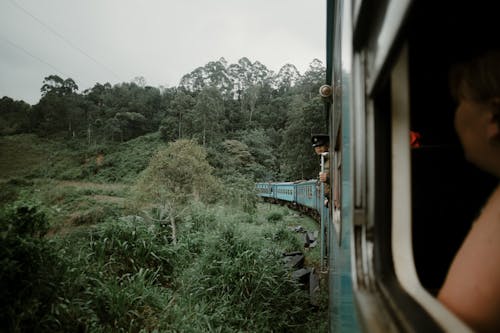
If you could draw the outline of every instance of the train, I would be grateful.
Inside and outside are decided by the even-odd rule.
[[[291,208],[304,212],[319,221],[320,219],[321,206],[322,202],[319,189],[320,185],[317,180],[298,180],[300,181],[288,182],[263,182],[254,184],[257,195],[272,203],[276,203],[285,204]]]
[[[494,2],[478,0],[473,2],[459,1],[389,0],[326,0],[326,72],[324,86],[319,92],[324,102],[324,111],[330,140],[330,186],[338,191],[338,209],[327,208],[329,234],[327,241],[329,309],[329,332],[473,332],[465,322],[439,302],[436,296],[454,256],[486,199],[498,182],[467,163],[453,126],[455,103],[449,93],[449,69],[453,64],[489,49],[498,48],[500,39],[494,32],[498,29]],[[322,209],[314,180],[301,182],[261,183],[257,185],[260,196],[301,203],[312,209]],[[411,131],[418,133],[421,139],[420,145],[414,149],[410,144]]]

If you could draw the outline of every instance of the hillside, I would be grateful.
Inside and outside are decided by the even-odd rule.
[[[51,140],[38,137],[34,134],[21,134],[9,136],[0,136],[0,180],[5,181],[14,178],[48,178],[62,180],[73,180],[99,182],[133,182],[139,173],[146,167],[149,160],[156,149],[163,144],[157,134],[145,135],[123,143],[111,143],[107,145],[98,145],[87,146],[80,141]]]
[[[6,180],[10,178],[17,178],[37,176],[43,176],[48,170],[50,166],[54,166],[57,162],[62,162],[69,167],[74,167],[78,166],[78,161],[72,153],[66,149],[61,142],[53,141],[42,139],[33,134],[21,134],[17,135],[0,137],[0,174],[1,179]]]
[[[165,170],[170,161],[198,177],[186,177],[184,181],[197,181],[202,173],[185,167],[194,155],[192,150],[182,151],[175,142],[169,145],[171,153],[164,159],[154,158],[160,165],[151,169],[150,156],[164,144],[153,133],[124,143],[88,148],[77,142],[66,142],[41,139],[33,135],[22,135],[0,138],[2,179],[0,189],[0,255],[3,261],[0,270],[0,283],[5,286],[0,296],[5,301],[0,308],[0,320],[13,331],[63,332],[76,330],[89,332],[120,331],[202,332],[211,331],[239,332],[302,331],[326,332],[327,302],[325,294],[319,295],[319,306],[312,306],[301,284],[293,279],[289,268],[283,265],[283,253],[299,251],[303,246],[303,235],[294,231],[300,225],[311,231],[317,228],[313,221],[293,213],[284,207],[256,204],[256,197],[251,190],[253,183],[241,184],[242,178],[237,178],[230,188],[221,181],[217,203],[210,205],[196,200],[196,196],[183,195],[188,199],[184,206],[162,211],[162,206],[148,201],[141,206],[137,200],[135,182],[140,171]],[[318,248],[305,252],[307,265],[318,266]],[[152,188],[159,189],[160,194],[172,188],[161,183],[163,176],[151,179]],[[177,239],[174,239],[170,221],[177,223]],[[184,144],[203,148],[192,141],[185,140]]]

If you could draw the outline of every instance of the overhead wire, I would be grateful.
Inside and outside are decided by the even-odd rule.
[[[48,66],[60,74],[66,77],[70,77],[70,75],[65,74],[64,71],[63,71],[59,69],[55,66],[48,62],[33,54],[21,46],[13,42],[6,37],[2,34],[0,32],[0,38],[15,48],[16,48],[22,51],[29,56]]]
[[[82,54],[89,59],[99,66],[103,68],[111,74],[117,79],[121,81],[125,81],[121,78],[108,67],[99,61],[65,37],[43,21],[34,15],[25,8],[20,5],[14,0],[9,1],[20,10],[33,19],[48,30],[66,43],[72,48]]]

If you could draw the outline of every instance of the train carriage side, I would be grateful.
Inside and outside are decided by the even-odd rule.
[[[284,201],[293,203],[295,200],[295,187],[293,182],[284,182],[280,183],[273,183],[275,194],[274,198],[281,201]]]
[[[330,210],[333,226],[329,242],[330,332],[471,332],[470,328],[437,300],[436,296],[453,256],[491,190],[491,180],[472,171],[465,159],[453,126],[453,113],[455,106],[449,94],[449,70],[452,64],[488,49],[499,48],[500,38],[491,32],[497,31],[494,2],[478,0],[473,4],[463,1],[383,0],[327,0],[327,84],[332,86],[333,95],[328,103],[331,156],[330,172],[338,181],[334,189],[339,209]],[[422,134],[421,147],[413,149],[410,145],[410,130]]]
[[[256,183],[255,185],[255,189],[257,193],[258,196],[265,198],[271,198],[272,196],[272,187],[271,183],[267,182],[263,183]]]
[[[318,199],[316,194],[317,190],[317,184],[318,184],[317,180],[306,180],[308,181],[303,181],[295,183],[296,199],[297,204],[301,205],[310,209],[317,210],[317,203]]]

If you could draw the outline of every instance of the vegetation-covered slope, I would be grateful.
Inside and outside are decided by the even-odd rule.
[[[246,59],[233,66],[221,61],[207,64],[186,76],[178,88],[160,89],[145,86],[140,80],[113,86],[99,84],[80,94],[73,80],[50,76],[44,82],[42,99],[34,107],[5,97],[0,100],[0,215],[0,273],[1,293],[0,320],[9,331],[67,332],[72,331],[97,332],[273,332],[326,331],[326,301],[312,308],[304,292],[281,261],[281,252],[302,250],[302,239],[290,229],[299,224],[310,223],[280,208],[258,205],[253,188],[254,180],[312,178],[317,171],[317,162],[310,145],[309,134],[323,127],[321,101],[316,95],[321,73],[317,63],[302,77],[289,66],[275,76],[259,63],[251,63]],[[318,262],[314,250],[307,255],[311,265]]]

